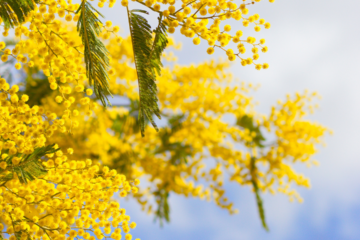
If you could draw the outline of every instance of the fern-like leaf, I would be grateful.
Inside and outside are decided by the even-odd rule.
[[[153,193],[155,196],[156,202],[158,206],[157,211],[156,209],[155,216],[154,220],[155,222],[158,218],[159,219],[161,228],[163,225],[163,220],[164,220],[169,223],[170,221],[170,208],[168,200],[169,196],[169,192],[167,191],[166,190],[167,184],[166,184],[163,186],[157,191]]]
[[[83,0],[79,8],[75,13],[80,13],[79,19],[77,25],[77,30],[82,40],[84,47],[84,53],[86,68],[86,73],[89,80],[90,84],[94,86],[94,91],[97,97],[101,100],[102,104],[106,106],[105,98],[110,106],[110,104],[107,95],[111,95],[109,88],[108,77],[107,69],[109,65],[108,52],[104,45],[98,37],[101,32],[101,26],[102,24],[96,14],[103,17],[101,13],[94,9],[90,3],[85,0]]]
[[[146,19],[140,15],[136,14],[138,12],[148,14],[145,10],[135,10],[129,11],[128,9],[128,13],[130,32],[132,41],[135,64],[138,78],[139,90],[139,97],[140,101],[139,108],[139,119],[142,137],[144,136],[145,126],[145,118],[146,116],[158,132],[158,128],[151,115],[155,114],[161,120],[160,111],[157,102],[157,87],[155,82],[156,78],[155,72],[154,70],[155,62],[150,59],[152,55],[156,56],[158,47],[154,48],[154,51],[151,50],[153,45],[151,28]]]
[[[6,169],[0,169],[0,180],[5,182],[11,180],[16,174],[20,182],[27,184],[29,180],[30,181],[34,180],[39,177],[47,173],[47,171],[44,167],[39,159],[47,154],[54,153],[60,149],[54,148],[54,144],[50,145],[44,147],[36,148],[33,153],[29,154],[20,154],[18,157],[22,158],[19,164],[14,166],[12,162],[14,155],[5,158],[5,161],[8,165]]]
[[[154,30],[155,36],[151,52],[149,58],[150,61],[153,68],[154,69],[156,70],[158,75],[161,75],[161,69],[163,66],[161,62],[161,56],[166,47],[168,43],[167,35],[166,33],[167,27],[163,21],[162,20],[162,14],[158,17],[159,22],[158,27]]]
[[[0,0],[0,16],[6,28],[15,28],[13,27],[24,22],[26,17],[30,11],[34,10],[35,6],[35,3],[38,3],[38,0],[32,1],[34,0]]]
[[[252,177],[251,181],[255,192],[257,204],[259,214],[262,224],[262,225],[266,231],[269,231],[269,229],[266,223],[265,218],[265,213],[262,199],[260,195],[260,190],[255,179]],[[255,159],[253,156],[251,159],[251,169],[252,175],[256,170]]]

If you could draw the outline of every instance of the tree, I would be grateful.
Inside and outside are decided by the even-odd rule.
[[[234,206],[225,196],[224,181],[235,181],[243,186],[250,186],[254,191],[263,225],[267,229],[260,192],[268,191],[288,194],[291,199],[300,197],[290,186],[291,182],[308,187],[309,180],[291,168],[293,162],[316,164],[311,158],[327,129],[304,118],[316,106],[310,102],[317,94],[306,93],[290,97],[274,106],[268,116],[256,112],[249,91],[256,88],[250,85],[232,86],[234,81],[227,71],[228,62],[211,61],[194,66],[163,67],[162,55],[165,48],[176,45],[166,32],[172,33],[179,25],[183,34],[193,38],[196,45],[201,37],[211,44],[210,55],[215,47],[223,49],[231,40],[238,45],[239,54],[230,49],[225,52],[231,61],[245,53],[245,42],[252,47],[253,57],[240,60],[242,65],[247,65],[258,59],[258,45],[266,52],[263,39],[257,45],[252,37],[242,40],[240,30],[233,36],[219,30],[220,22],[229,18],[242,19],[245,27],[251,22],[256,22],[255,31],[262,24],[269,27],[257,14],[244,18],[248,11],[245,3],[239,6],[231,2],[183,1],[183,6],[176,11],[173,2],[161,1],[170,8],[161,12],[158,3],[147,0],[144,4],[159,15],[159,26],[152,32],[141,10],[128,10],[130,37],[123,39],[115,34],[120,28],[108,22],[103,26],[98,17],[102,15],[87,1],[76,4],[56,1],[2,1],[0,11],[5,28],[15,27],[16,42],[0,43],[2,62],[8,62],[12,58],[19,62],[10,64],[26,72],[20,83],[10,85],[3,77],[0,81],[2,154],[1,173],[3,208],[4,234],[10,238],[60,238],[81,236],[85,239],[109,237],[121,239],[120,227],[126,233],[125,238],[130,239],[129,229],[136,226],[111,198],[117,190],[122,198],[131,193],[145,210],[152,212],[161,221],[170,219],[169,194],[178,194],[214,200],[216,204],[232,213],[236,213]],[[152,115],[165,118],[167,124],[157,132],[147,125],[148,120],[158,130]],[[55,18],[55,13],[69,21],[74,20],[78,26],[67,24]],[[150,187],[138,190],[139,178],[144,179]],[[123,97],[121,101],[110,106],[109,96]],[[267,64],[255,64],[257,69],[268,68]],[[148,201],[149,196],[156,199],[155,206]],[[215,20],[211,28],[205,28],[210,20]],[[231,117],[226,122],[222,119],[225,114]],[[230,31],[231,26],[225,25],[225,31]],[[127,1],[123,0],[121,4],[127,8]],[[137,81],[140,91],[137,95]]]

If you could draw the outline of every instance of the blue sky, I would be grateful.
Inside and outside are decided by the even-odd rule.
[[[297,169],[311,178],[312,189],[298,189],[305,201],[301,204],[289,202],[285,196],[264,196],[265,206],[270,232],[262,230],[256,209],[254,196],[249,190],[232,184],[226,184],[227,189],[240,212],[239,214],[231,216],[211,203],[171,195],[170,200],[172,210],[170,223],[161,228],[153,220],[153,216],[148,216],[141,212],[136,204],[130,201],[121,203],[139,224],[133,234],[141,239],[162,240],[168,239],[175,240],[196,240],[200,239],[213,240],[251,240],[258,239],[273,240],[322,239],[329,240],[333,239],[350,240],[360,239],[360,179],[359,175],[360,165],[360,47],[360,16],[358,12],[360,8],[360,1],[352,0],[337,1],[333,0],[277,0],[273,5],[264,0],[250,8],[250,13],[258,13],[272,24],[272,29],[259,32],[248,31],[257,38],[265,37],[270,52],[260,55],[260,60],[270,63],[270,70],[258,71],[250,67],[240,67],[239,63],[233,64],[231,70],[240,81],[260,83],[262,87],[255,93],[255,97],[260,103],[258,110],[267,113],[271,104],[285,97],[285,93],[293,93],[307,89],[319,92],[323,98],[320,103],[320,109],[310,118],[334,130],[334,135],[326,137],[327,147],[321,149],[315,157],[320,163],[320,167]],[[204,43],[195,47],[190,40],[175,33],[175,37],[183,42],[183,51],[176,53],[181,64],[198,63],[210,58],[205,51],[208,46]],[[123,26],[123,35],[128,34],[125,10],[118,8],[104,11],[106,18]],[[214,57],[222,57],[223,53],[215,52]],[[233,29],[237,23],[241,30],[241,23],[233,22]],[[138,8],[131,2],[131,8]]]

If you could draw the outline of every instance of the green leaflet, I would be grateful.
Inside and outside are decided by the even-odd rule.
[[[34,66],[34,67],[28,69],[28,73],[25,78],[26,83],[25,86],[23,93],[28,95],[32,97],[26,102],[30,106],[36,105],[40,105],[44,104],[40,101],[45,97],[51,94],[51,90],[46,76],[39,70],[39,68]]]
[[[258,187],[256,180],[252,176],[251,183],[252,181],[253,188],[255,192],[257,204],[259,214],[262,224],[262,225],[266,231],[269,231],[269,229],[266,223],[265,218],[265,213],[262,199],[260,195],[260,190]],[[252,175],[254,174],[256,170],[255,159],[253,156],[251,159],[251,173]]]
[[[158,101],[157,96],[156,75],[155,70],[160,76],[162,65],[160,58],[163,51],[168,43],[166,35],[166,27],[159,16],[159,25],[155,31],[155,38],[153,42],[151,28],[146,19],[137,13],[149,14],[143,10],[128,10],[129,24],[133,48],[134,58],[138,78],[139,88],[139,97],[140,101],[139,106],[139,119],[142,137],[144,136],[145,126],[146,124],[145,117],[150,121],[154,128],[158,131],[158,128],[151,115],[155,114],[161,120],[160,111],[157,102]]]
[[[170,142],[170,138],[175,135],[177,131],[181,130],[182,125],[185,115],[181,114],[182,115],[176,115],[169,117],[168,122],[168,127],[163,128],[159,133],[159,136],[161,140],[161,145],[156,147],[154,150],[154,154],[171,153],[170,163],[173,165],[188,164],[188,158],[192,156],[193,149],[191,145],[185,144],[180,140],[175,142]]]
[[[89,80],[90,84],[94,86],[94,91],[96,95],[101,101],[104,106],[106,106],[106,99],[109,105],[110,105],[107,95],[111,95],[109,88],[108,77],[107,69],[109,65],[108,52],[106,48],[103,43],[99,40],[97,36],[101,33],[101,26],[102,24],[95,14],[96,12],[99,16],[103,17],[100,12],[93,8],[91,4],[85,0],[83,0],[79,8],[75,13],[80,13],[79,19],[77,25],[77,31],[79,32],[79,36],[82,38],[82,42],[84,46],[84,55],[86,67],[86,73]]]
[[[30,11],[34,10],[35,4],[36,3],[38,3],[38,0],[32,1],[34,0],[0,0],[0,16],[2,19],[6,28],[14,28],[14,26],[18,25],[24,22],[27,15]]]
[[[36,148],[33,153],[29,154],[19,154],[16,156],[21,158],[21,162],[15,166],[12,165],[12,160],[14,156],[8,156],[5,160],[8,166],[5,170],[0,168],[0,181],[5,182],[9,181],[9,180],[13,179],[15,173],[21,182],[26,184],[30,181],[34,180],[39,177],[47,173],[47,170],[43,166],[39,159],[47,154],[56,153],[60,149],[55,149],[54,144],[44,147]]]
[[[186,119],[184,115],[167,116],[168,126],[161,129],[158,135],[161,141],[160,145],[153,148],[145,148],[149,155],[164,154],[170,154],[168,164],[176,166],[182,164],[188,164],[188,158],[192,157],[193,150],[191,145],[184,144],[181,140],[174,142],[170,142],[170,138],[178,131],[182,129],[182,122]],[[136,123],[138,105],[138,101],[131,100],[129,107],[129,114],[121,116],[119,114],[114,120],[111,129],[117,133],[120,139],[126,132],[128,127],[132,127],[131,131],[135,132],[139,131],[139,126],[137,121]],[[168,201],[169,193],[166,189],[166,185],[170,184],[166,181],[159,185],[158,185],[156,190],[153,192],[156,200],[157,208],[155,212],[155,221],[159,220],[161,226],[163,226],[164,222],[170,222],[170,205]],[[129,153],[121,154],[116,158],[113,161],[111,168],[115,169],[127,175],[127,177],[131,178],[131,167],[134,163],[134,159],[138,159],[139,157],[136,153],[129,151]],[[107,153],[111,155],[113,151],[117,151],[117,149],[111,147]],[[125,123],[129,121],[135,124],[128,125]]]
[[[160,222],[160,226],[163,226],[163,220],[165,219],[166,222],[170,222],[170,216],[169,218],[170,209],[168,201],[169,196],[169,192],[167,191],[166,190],[166,183],[165,186],[163,186],[157,191],[153,193],[155,196],[156,201],[158,205],[158,207],[155,213],[155,222],[158,218]]]
[[[112,129],[116,132],[119,133],[119,137],[122,138],[125,133],[123,132],[127,131],[129,130],[124,128],[126,127],[130,127],[126,125],[128,125],[128,120],[131,124],[129,125],[132,127],[132,131],[135,133],[140,132],[140,125],[138,120],[139,108],[139,100],[131,100],[130,98],[130,104],[126,107],[128,107],[129,113],[126,115],[117,115],[116,119],[115,119],[111,128]]]
[[[161,62],[161,57],[162,53],[165,49],[168,43],[168,41],[166,33],[167,27],[162,20],[162,15],[158,16],[159,23],[158,27],[154,30],[155,36],[151,51],[149,58],[150,62],[151,60],[152,67],[156,70],[158,75],[161,75],[161,69],[163,66]]]
[[[248,115],[244,115],[240,117],[237,120],[236,124],[241,127],[247,129],[251,132],[255,132],[256,136],[253,138],[251,142],[246,143],[247,147],[255,146],[260,148],[264,148],[265,147],[262,142],[266,140],[265,139],[261,132],[260,127],[255,125],[254,122],[253,117]],[[266,223],[265,218],[265,213],[262,199],[260,195],[260,190],[258,186],[255,178],[256,172],[257,171],[255,162],[256,160],[253,156],[251,159],[251,169],[250,167],[251,175],[251,182],[255,193],[258,210],[261,221],[263,226],[265,230],[269,231],[269,229]]]
[[[24,93],[25,94],[32,96],[27,103],[31,106],[36,105],[40,105],[44,104],[40,101],[46,96],[50,95],[51,93],[51,89],[50,89],[48,81],[43,79],[44,78],[33,78],[29,75],[28,74],[26,81],[26,83]],[[29,70],[32,71],[32,70],[33,69]]]

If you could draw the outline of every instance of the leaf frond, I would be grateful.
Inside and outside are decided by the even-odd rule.
[[[107,95],[111,95],[109,87],[109,77],[107,72],[107,68],[109,67],[108,51],[105,46],[102,42],[98,37],[101,32],[101,26],[102,24],[97,15],[103,17],[101,13],[94,9],[90,3],[85,0],[83,0],[79,8],[75,13],[80,13],[79,18],[77,25],[77,30],[84,46],[84,54],[86,69],[86,73],[89,80],[90,85],[93,85],[95,94],[97,98],[99,98],[103,105],[106,106],[106,101],[110,105]]]
[[[170,221],[170,208],[168,200],[169,198],[169,192],[165,190],[167,185],[166,183],[164,186],[157,191],[153,193],[156,199],[156,204],[157,202],[158,207],[155,213],[155,216],[154,221],[158,220],[159,218],[161,228],[163,225],[163,220],[164,220],[169,223]]]
[[[6,28],[14,28],[14,26],[18,25],[24,22],[26,17],[30,11],[34,10],[35,6],[35,3],[39,2],[37,1],[39,0],[32,1],[34,0],[0,0],[0,16]]]
[[[155,82],[156,76],[154,69],[155,63],[152,56],[156,57],[159,51],[159,47],[152,48],[153,44],[151,27],[145,18],[137,13],[149,14],[143,10],[128,10],[128,14],[130,31],[132,41],[135,64],[138,78],[139,90],[139,119],[142,137],[144,136],[145,126],[145,117],[150,121],[154,128],[158,131],[158,128],[151,115],[155,114],[161,120],[160,111],[157,102],[157,87]]]
[[[33,153],[29,154],[20,154],[19,156],[21,159],[20,163],[14,166],[12,163],[12,159],[14,158],[14,155],[5,158],[5,162],[9,165],[4,169],[0,169],[0,180],[5,182],[11,180],[16,174],[21,183],[27,183],[47,173],[47,171],[44,167],[39,159],[47,154],[56,153],[59,149],[54,148],[55,144],[54,144],[43,147],[36,148]]]
[[[162,14],[158,17],[159,22],[158,27],[154,30],[155,36],[151,51],[149,58],[151,62],[152,67],[156,70],[158,75],[161,75],[161,69],[163,66],[161,62],[161,56],[166,47],[168,43],[168,40],[166,32],[168,26],[164,24],[166,23],[162,21]]]

